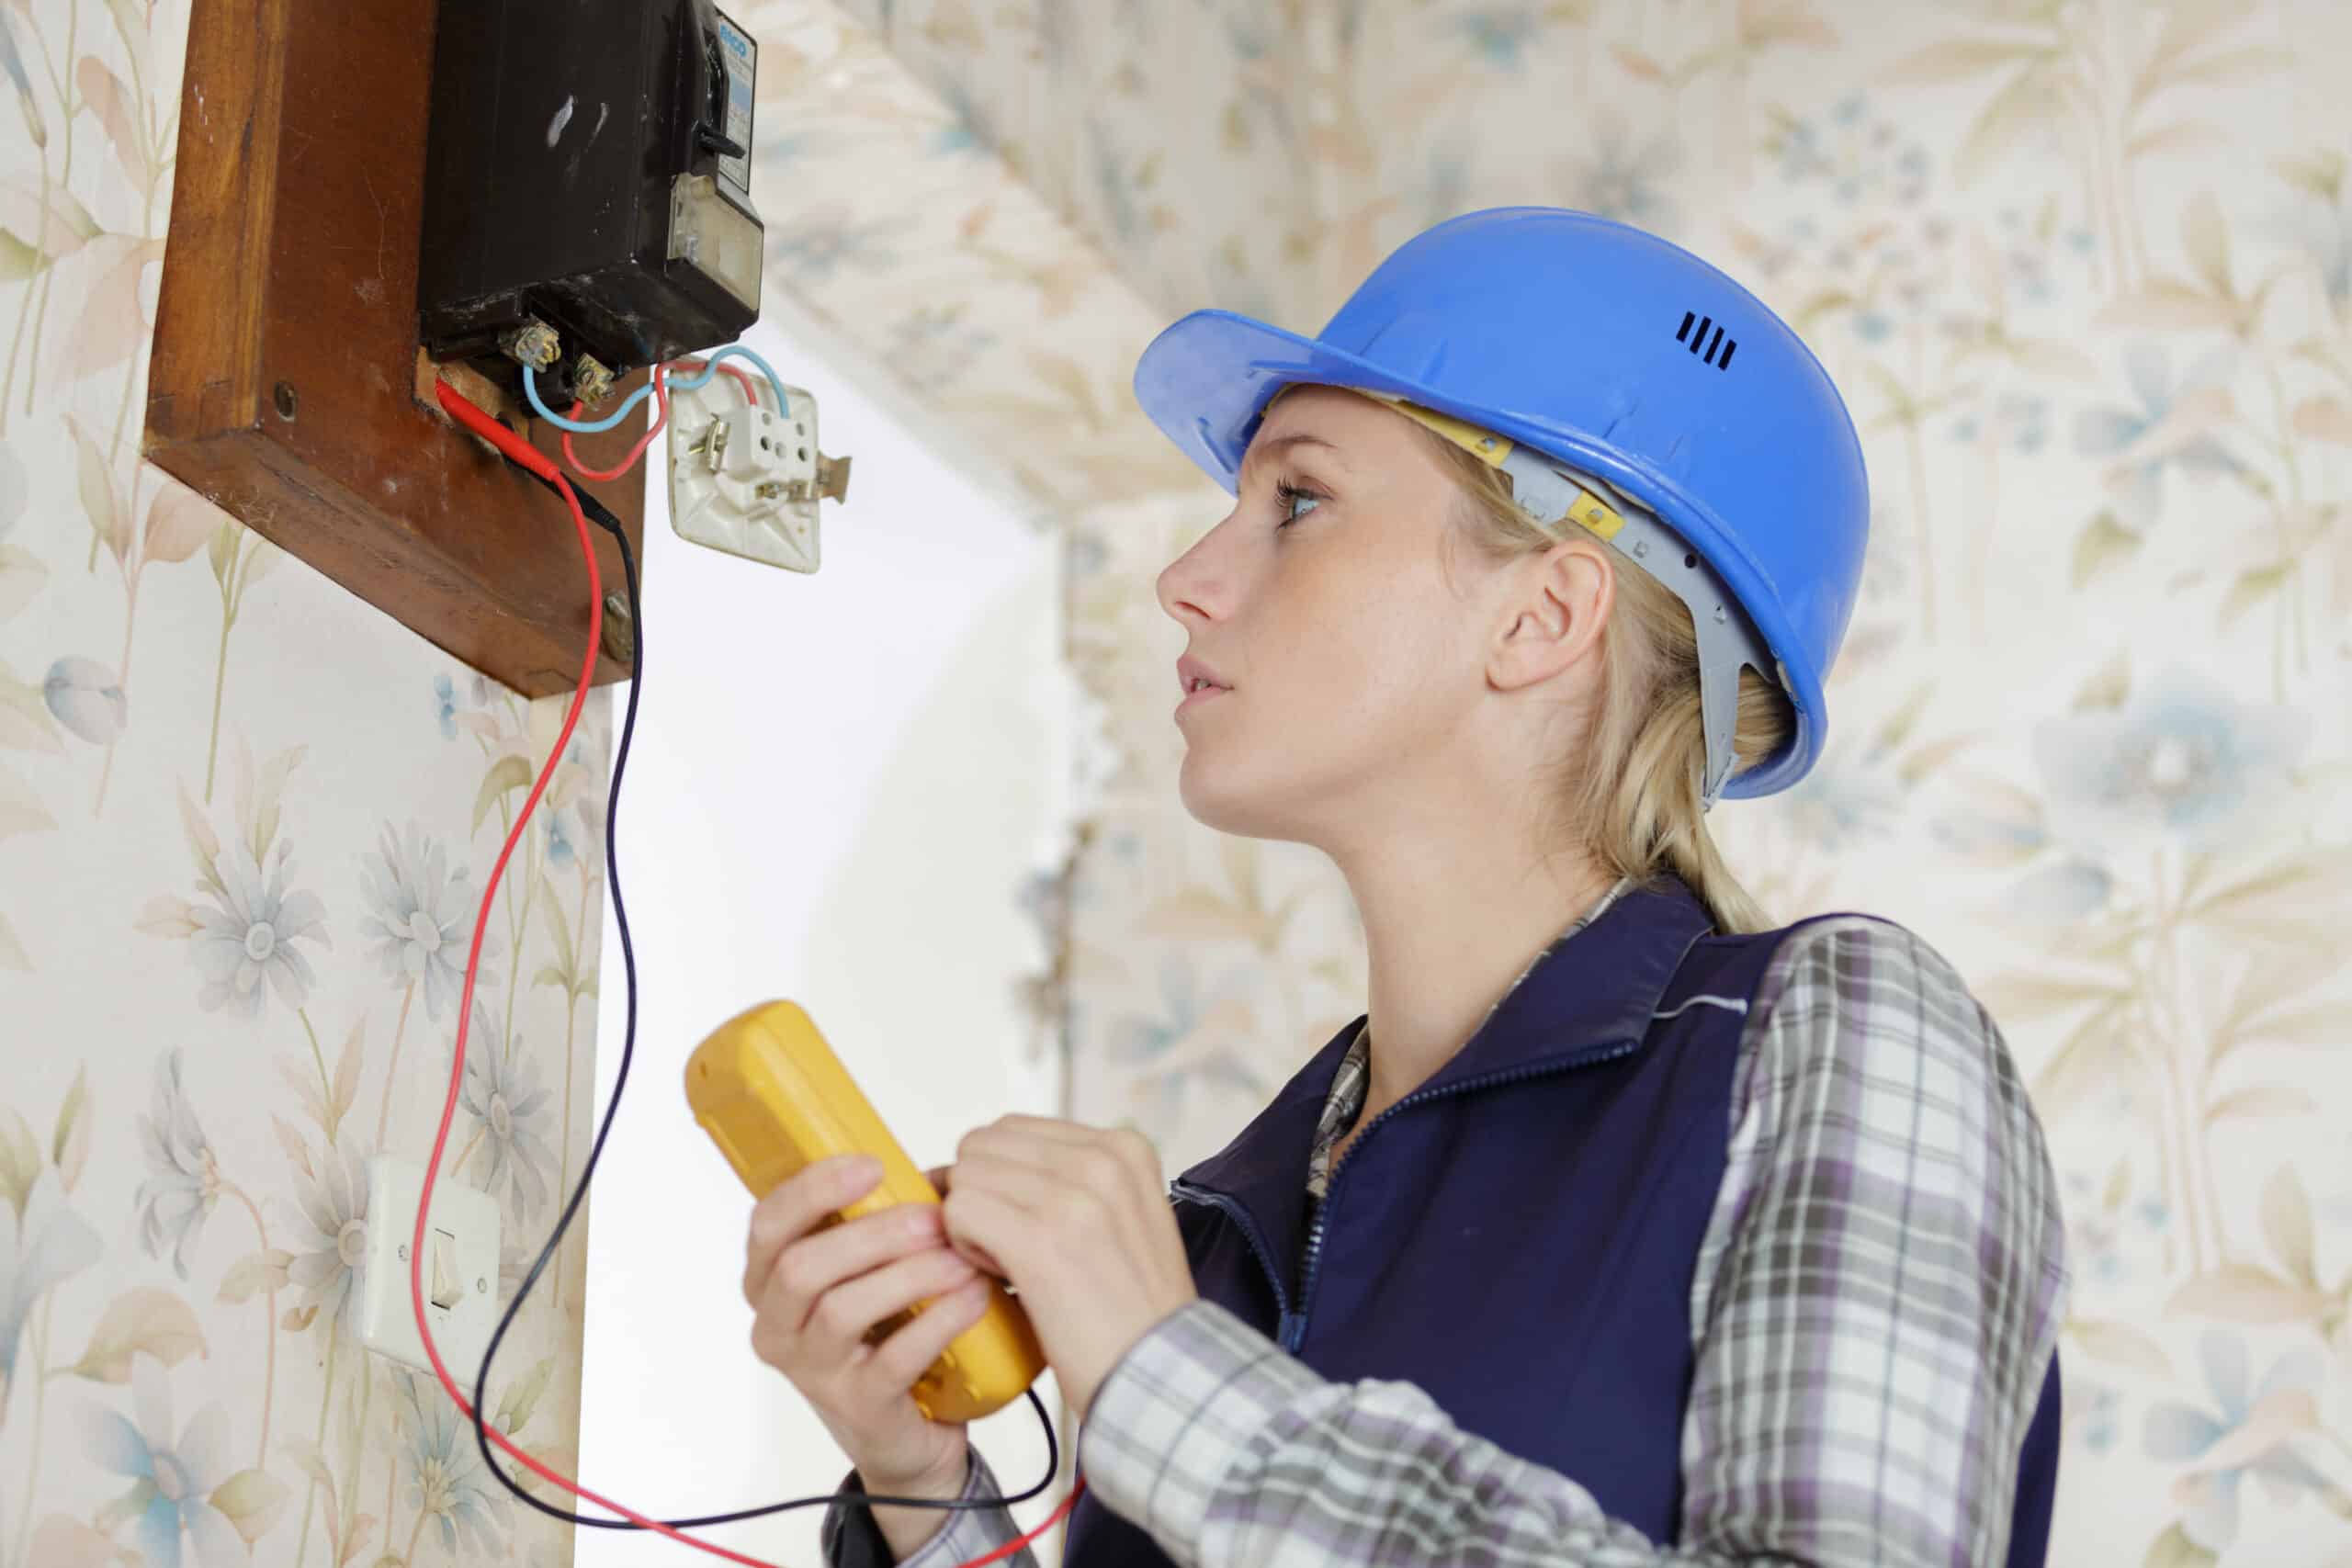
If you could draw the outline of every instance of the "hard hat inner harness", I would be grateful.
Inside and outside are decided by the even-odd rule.
[[[1629,502],[1609,484],[1491,432],[1389,395],[1360,388],[1353,389],[1392,407],[1510,478],[1515,505],[1538,527],[1557,537],[1561,522],[1574,522],[1634,561],[1680,600],[1691,615],[1698,649],[1706,758],[1702,794],[1702,812],[1711,810],[1736,764],[1733,745],[1740,670],[1752,667],[1768,681],[1777,680],[1777,660],[1730,590],[1705,558],[1648,511]]]

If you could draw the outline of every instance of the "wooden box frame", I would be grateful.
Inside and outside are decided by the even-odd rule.
[[[435,0],[195,0],[191,17],[174,196],[162,280],[144,435],[145,456],[283,547],[466,663],[531,696],[571,689],[589,628],[586,576],[567,508],[446,419],[432,399],[440,374],[559,458],[558,435],[476,373],[431,365],[418,346],[416,295]],[[643,403],[618,428],[575,441],[583,464],[613,468],[646,427]],[[593,487],[626,526],[641,562],[643,480]],[[619,553],[610,536],[592,529],[608,593],[623,589]],[[627,677],[626,643],[609,637],[595,676],[600,682]]]

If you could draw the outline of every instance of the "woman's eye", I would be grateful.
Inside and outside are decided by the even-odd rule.
[[[1295,521],[1302,513],[1297,509],[1302,502],[1310,508],[1324,499],[1286,482],[1277,483],[1275,493],[1279,516],[1278,528]]]

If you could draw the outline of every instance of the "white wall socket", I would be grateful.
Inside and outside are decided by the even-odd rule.
[[[494,1198],[445,1176],[435,1183],[426,1233],[424,1286],[435,1345],[452,1377],[470,1398],[474,1378],[498,1318],[501,1209]],[[419,1336],[410,1292],[409,1254],[424,1187],[424,1168],[416,1162],[379,1154],[368,1162],[368,1196],[367,1259],[358,1278],[358,1335],[367,1348],[429,1374],[431,1366]]]
[[[845,494],[849,458],[831,458],[819,450],[816,400],[802,389],[786,387],[785,408],[774,408],[775,390],[764,382],[758,407],[747,407],[732,378],[715,375],[703,388],[671,391],[669,436],[671,518],[675,534],[696,544],[802,573],[814,573],[820,565],[820,501],[827,495],[840,501]]]

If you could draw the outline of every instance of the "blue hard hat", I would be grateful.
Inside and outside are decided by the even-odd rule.
[[[1792,743],[1731,777],[1724,795],[1755,798],[1795,784],[1818,760],[1827,728],[1823,684],[1851,619],[1869,530],[1867,482],[1858,432],[1826,371],[1787,323],[1720,269],[1657,235],[1593,214],[1526,206],[1469,213],[1426,231],[1386,257],[1313,340],[1227,311],[1198,310],[1171,324],[1144,352],[1134,377],[1137,401],[1161,430],[1228,492],[1267,404],[1286,386],[1308,382],[1385,393],[1491,431],[1605,480],[1672,529],[1722,577],[1770,650],[1796,716]]]

